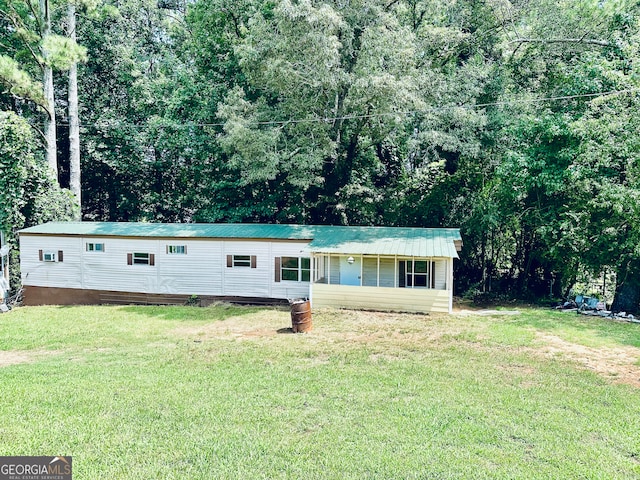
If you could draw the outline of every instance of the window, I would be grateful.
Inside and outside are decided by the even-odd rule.
[[[399,262],[399,269],[400,273],[399,284],[400,287],[415,288],[435,288],[435,262],[423,260],[408,260]]]
[[[233,258],[233,267],[250,267],[251,265],[251,257],[247,255],[234,255]]]
[[[281,257],[280,262],[280,279],[283,281],[302,281],[309,282],[311,275],[310,258],[306,257]]]
[[[104,243],[86,243],[86,251],[89,252],[103,252],[105,251],[105,247]]]
[[[428,274],[426,261],[415,261],[413,262],[407,262],[407,287],[426,287]]]
[[[127,265],[144,265],[155,266],[155,255],[151,253],[141,252],[136,252],[132,253],[127,253]]]
[[[227,268],[257,268],[257,256],[253,255],[227,255]]]
[[[166,248],[167,254],[184,255],[185,255],[187,251],[187,247],[184,245],[167,245]]]
[[[47,251],[39,250],[38,255],[39,257],[39,261],[44,262],[63,262],[63,252],[64,251],[60,250],[56,252],[52,251]]]
[[[146,253],[139,253],[135,252],[137,253],[133,253],[133,264],[148,265],[150,262],[150,254]]]

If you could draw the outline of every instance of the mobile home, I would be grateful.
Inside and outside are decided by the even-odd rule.
[[[218,299],[253,301],[268,299],[275,301],[306,297],[316,306],[423,312],[451,312],[453,290],[453,259],[457,257],[462,244],[459,229],[242,224],[178,224],[79,222],[43,224],[20,231],[21,273],[26,304],[183,303],[194,298],[204,303]]]

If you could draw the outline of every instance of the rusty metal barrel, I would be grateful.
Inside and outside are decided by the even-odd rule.
[[[311,303],[309,300],[299,299],[291,302],[291,311],[292,329],[294,333],[305,333],[311,331],[313,327],[312,323],[311,308]]]

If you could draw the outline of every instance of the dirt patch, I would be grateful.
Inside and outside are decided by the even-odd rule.
[[[549,333],[538,333],[537,337],[545,343],[538,351],[547,357],[564,356],[580,364],[585,368],[607,378],[615,383],[621,383],[630,385],[640,388],[640,366],[636,364],[640,358],[640,349],[631,346],[621,347],[589,347],[569,342]]]
[[[520,311],[516,310],[469,310],[465,309],[452,312],[456,315],[465,316],[471,315],[476,316],[509,316],[520,315]]]
[[[49,355],[56,352],[44,351],[0,351],[0,368],[3,367],[36,361],[39,358],[45,355]]]
[[[474,348],[492,350],[495,346],[487,344],[483,335],[486,325],[482,323],[469,325],[464,322],[456,322],[454,316],[402,314],[341,310],[337,318],[337,311],[329,309],[316,309],[313,313],[314,328],[308,335],[280,335],[291,332],[290,312],[278,310],[260,312],[255,315],[244,315],[196,326],[185,326],[174,330],[172,334],[198,342],[215,339],[225,340],[279,342],[290,344],[292,338],[299,338],[302,342],[295,342],[298,348],[322,349],[325,353],[363,345],[371,347],[371,361],[383,361],[410,353],[429,355],[452,344],[464,344]],[[524,351],[547,358],[554,358],[560,356],[600,375],[612,382],[628,384],[640,388],[640,348],[621,346],[590,347],[570,342],[548,333],[539,332],[536,337],[541,345],[534,347],[519,347],[519,351]],[[479,315],[518,315],[519,311],[495,310],[484,310]],[[514,372],[525,377],[536,376],[524,366]]]
[[[180,327],[172,331],[173,334],[183,337],[188,337],[200,340],[217,339],[237,339],[271,337],[277,335],[279,330],[283,329],[287,324],[279,313],[276,311],[267,317],[264,315],[260,318],[253,318],[250,316],[242,316],[234,317],[221,321],[216,321],[203,325],[196,326]]]
[[[172,334],[195,341],[218,340],[255,341],[278,341],[290,343],[292,338],[304,338],[303,344],[312,345],[325,344],[327,348],[342,348],[349,345],[356,347],[363,344],[383,349],[420,350],[430,349],[437,345],[437,341],[452,334],[459,334],[464,328],[451,322],[451,317],[446,316],[387,313],[343,310],[339,311],[339,321],[335,321],[338,311],[330,309],[316,309],[313,313],[313,330],[306,335],[292,334],[290,313],[286,311],[262,312],[256,315],[239,316],[196,326],[184,326],[173,330]],[[281,335],[289,332],[292,335]]]

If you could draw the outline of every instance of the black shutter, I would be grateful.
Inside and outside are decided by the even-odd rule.
[[[436,262],[431,262],[430,279],[430,284],[432,289],[435,289],[435,270]]]
[[[43,261],[44,257],[43,256],[43,250],[39,250],[38,254],[39,256],[39,261]]]
[[[274,281],[276,282],[280,282],[281,280],[281,257],[275,257],[275,267],[274,276],[275,274]]]
[[[58,262],[63,262],[63,251],[61,250],[59,251],[58,252]]]
[[[155,266],[155,254],[150,254],[149,257],[149,265],[151,266]]]
[[[133,254],[131,253],[127,253],[127,265],[132,265],[133,263]]]
[[[399,261],[399,282],[398,284],[400,288],[404,288],[406,285],[406,261]]]
[[[232,268],[233,264],[233,260],[232,255],[227,255],[226,258],[226,264],[227,268]]]
[[[253,255],[250,258],[250,267],[254,269],[257,268],[257,256]]]

